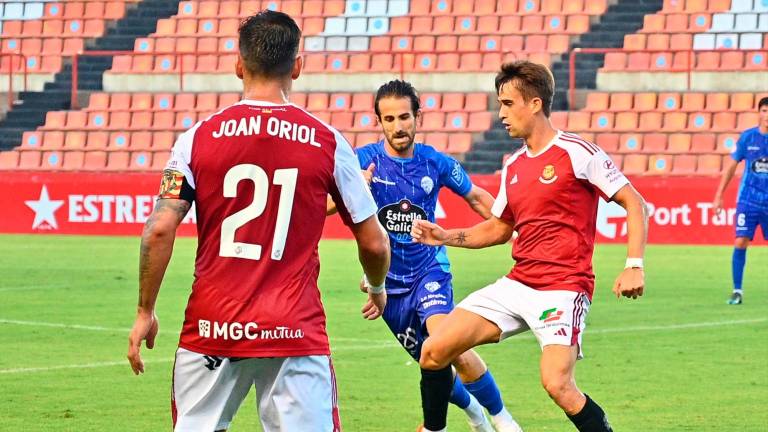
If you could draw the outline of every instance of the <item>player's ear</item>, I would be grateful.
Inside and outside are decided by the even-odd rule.
[[[422,126],[423,118],[422,112],[419,108],[419,110],[417,110],[414,116],[416,121],[417,126],[420,127]]]
[[[236,66],[236,75],[241,81],[244,77],[244,68],[241,56],[238,53],[237,57]]]
[[[543,107],[542,99],[537,97],[535,97],[530,100],[528,104],[531,110],[531,113],[535,115],[542,111]]]
[[[301,56],[297,56],[292,70],[291,77],[294,80],[298,79],[300,75],[303,68],[303,57]]]

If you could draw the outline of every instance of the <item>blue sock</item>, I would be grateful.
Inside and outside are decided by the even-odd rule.
[[[470,403],[470,395],[458,376],[455,376],[454,382],[452,391],[450,399],[450,403],[455,405],[462,409],[464,409],[468,407]]]
[[[504,407],[499,390],[492,375],[488,369],[479,379],[474,382],[465,384],[466,389],[478,400],[483,407],[485,407],[492,416],[501,412]]]
[[[734,290],[741,290],[744,270],[746,259],[746,253],[747,249],[734,248],[732,259],[732,274]]]

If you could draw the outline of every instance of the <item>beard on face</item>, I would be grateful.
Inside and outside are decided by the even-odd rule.
[[[397,150],[403,150],[409,148],[413,143],[414,137],[407,132],[403,131],[392,134],[388,137],[388,141],[391,146]],[[400,142],[396,143],[393,141],[402,138],[408,138],[407,142]]]

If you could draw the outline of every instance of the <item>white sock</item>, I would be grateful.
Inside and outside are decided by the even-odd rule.
[[[479,402],[474,396],[470,394],[470,403],[464,410],[468,417],[470,422],[474,425],[482,424],[486,421],[483,408]]]
[[[742,294],[743,295],[742,289],[734,289],[733,292],[734,293]]]
[[[501,422],[505,423],[509,423],[514,421],[512,416],[510,412],[505,408],[507,407],[503,407],[501,411],[495,415],[492,416],[493,422],[496,423]]]

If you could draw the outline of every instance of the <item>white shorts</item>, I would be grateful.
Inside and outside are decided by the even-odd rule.
[[[262,358],[233,358],[208,356],[180,348],[176,352],[173,376],[172,393],[172,410],[175,432],[211,432],[228,428],[236,412],[252,386],[255,386],[259,415],[264,432],[289,432],[302,431],[335,432],[341,431],[338,412],[335,376],[330,357],[323,355],[296,357]]]
[[[535,290],[519,282],[503,277],[492,284],[472,293],[456,306],[476,314],[496,324],[501,330],[501,339],[532,329],[541,347],[548,345],[579,345],[578,359],[583,357],[581,348],[586,316],[589,310],[590,302],[584,293],[561,290]]]

